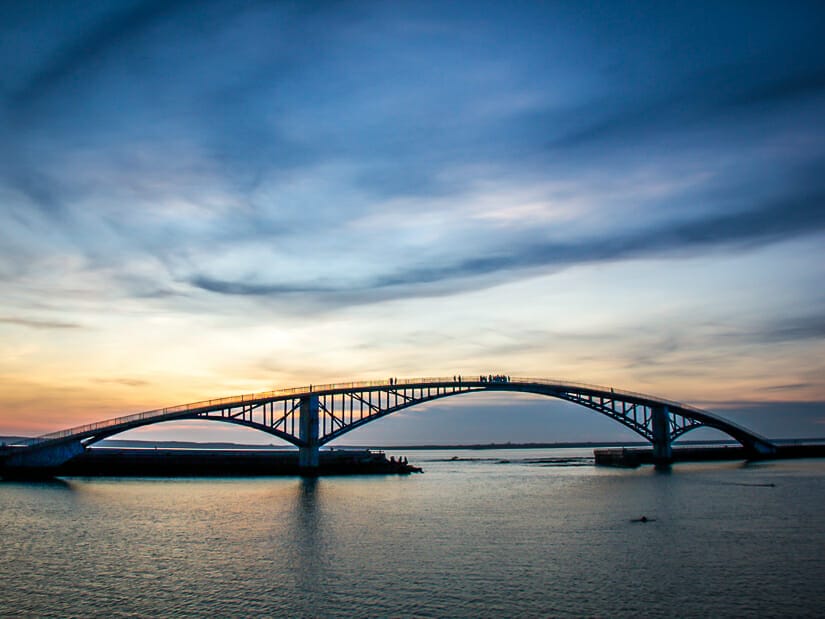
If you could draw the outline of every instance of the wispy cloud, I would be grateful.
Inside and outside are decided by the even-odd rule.
[[[151,384],[150,382],[142,379],[124,378],[95,378],[95,382],[107,384],[112,384],[130,387],[143,387]]]
[[[800,340],[807,341],[825,339],[825,313],[812,316],[790,316],[784,317],[773,325],[756,334],[762,341],[768,343]]]
[[[788,391],[803,390],[815,386],[815,383],[805,382],[798,382],[796,383],[792,383],[766,386],[759,389],[760,391],[777,392],[775,391],[783,392]]]
[[[77,329],[84,328],[82,324],[69,322],[12,317],[0,317],[0,323],[13,325],[36,329]]]
[[[345,281],[331,285],[313,282],[298,285],[277,283],[263,284],[238,281],[224,281],[200,275],[190,278],[192,286],[217,293],[231,295],[271,297],[305,295],[314,295],[364,303],[391,298],[450,294],[438,284],[457,282],[454,292],[502,283],[504,273],[508,280],[535,275],[534,269],[554,271],[581,264],[609,262],[640,258],[674,258],[709,251],[740,251],[825,231],[825,191],[775,201],[756,209],[731,213],[715,214],[689,221],[669,222],[649,229],[622,231],[603,237],[572,242],[514,243],[511,249],[496,250],[485,256],[472,257],[451,264],[412,268],[362,281]]]
[[[179,9],[181,3],[172,4],[160,1],[145,1],[128,6],[121,7],[107,14],[102,14],[97,21],[91,22],[88,28],[77,33],[56,50],[48,59],[21,84],[19,84],[7,99],[7,103],[10,107],[25,110],[36,104],[38,98],[48,95],[50,90],[60,86],[65,81],[106,57],[112,48],[124,45],[133,36],[140,33],[164,16],[169,16]]]

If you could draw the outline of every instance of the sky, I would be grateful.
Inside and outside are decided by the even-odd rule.
[[[820,2],[186,2],[112,0],[93,2],[1,2],[0,10],[0,435],[32,435],[166,405],[290,386],[379,378],[504,373],[612,385],[705,407],[770,437],[825,437],[825,6]],[[383,444],[634,439],[636,435],[599,414],[544,398],[476,394],[408,410],[362,428],[339,442]],[[129,436],[270,442],[273,437],[220,424],[183,422],[131,432]]]

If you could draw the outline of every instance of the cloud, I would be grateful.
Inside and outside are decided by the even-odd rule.
[[[82,324],[62,321],[53,321],[12,317],[0,317],[0,323],[15,325],[36,329],[74,329],[85,328]]]
[[[168,18],[185,7],[190,2],[179,2],[171,3],[160,0],[144,0],[121,8],[101,17],[86,29],[78,33],[61,46],[7,98],[7,106],[17,110],[27,110],[41,97],[46,95],[77,72],[100,62],[112,48],[124,46],[134,37],[160,21]]]
[[[825,91],[825,66],[820,66],[813,70],[776,78],[771,81],[755,86],[732,101],[732,105],[759,105],[781,103],[809,97],[821,96]]]
[[[122,378],[98,378],[94,381],[99,383],[114,384],[130,387],[142,387],[151,384],[148,381],[140,379]]]
[[[661,92],[653,91],[640,100],[620,100],[600,111],[591,106],[567,111],[568,123],[576,128],[549,139],[547,145],[551,152],[569,155],[583,148],[627,151],[632,146],[647,143],[647,151],[660,148],[649,144],[668,136],[671,140],[678,136],[713,128],[716,133],[731,135],[732,139],[744,139],[740,128],[744,124],[761,124],[762,119],[777,115],[777,106],[819,99],[825,95],[825,60],[817,66],[804,68],[789,75],[786,68],[771,75],[758,74],[764,65],[751,62],[731,67],[714,68],[704,74],[689,76],[685,81]],[[684,148],[684,138],[679,142]]]
[[[789,391],[804,390],[809,388],[819,386],[814,383],[808,382],[796,382],[798,383],[793,383],[765,386],[758,389],[760,391],[765,391],[769,392],[778,391]]]
[[[769,343],[793,341],[804,341],[820,339],[825,339],[825,313],[809,316],[786,316],[772,325],[755,334],[762,342]]]
[[[203,203],[208,193],[225,191],[229,203],[257,210],[285,210],[285,201],[267,184],[332,161],[350,167],[347,187],[376,202],[399,196],[460,196],[475,180],[455,170],[477,166],[485,173],[526,179],[579,174],[583,166],[611,174],[625,173],[628,159],[648,158],[654,150],[628,154],[642,137],[657,144],[656,155],[673,162],[690,154],[664,154],[663,136],[696,130],[686,117],[739,143],[748,134],[708,109],[717,105],[818,93],[823,63],[817,54],[795,54],[806,45],[805,29],[779,46],[759,28],[751,29],[749,45],[724,40],[741,27],[724,6],[715,21],[701,11],[674,9],[636,15],[638,29],[618,36],[615,23],[627,23],[627,8],[605,8],[585,19],[567,7],[503,11],[491,4],[487,19],[470,18],[460,4],[449,10],[425,3],[385,11],[380,4],[350,7],[326,3],[298,9],[267,3],[167,3],[154,0],[127,4],[61,32],[63,40],[22,81],[5,102],[30,114],[30,124],[9,126],[6,181],[53,216],[65,208],[79,209],[91,195],[139,203],[163,202],[171,197]],[[79,149],[96,153],[87,171],[70,169]],[[810,21],[799,7],[789,10],[787,29]],[[713,46],[696,45],[697,32],[703,32],[712,21]],[[666,55],[671,45],[690,49],[689,62]],[[572,62],[569,49],[589,53],[593,63]],[[593,142],[598,153],[575,153],[578,144]],[[719,148],[719,139],[692,147],[707,152]],[[718,47],[736,57],[720,68]],[[601,58],[614,58],[613,73],[605,76]],[[307,211],[319,213],[325,199],[312,200]],[[778,54],[795,62],[764,61]],[[539,36],[546,26],[559,37]],[[610,100],[603,100],[603,84],[609,85]],[[526,35],[520,44],[508,29]],[[664,32],[680,35],[672,42]]]
[[[601,237],[569,242],[519,242],[518,237],[511,239],[511,248],[491,251],[489,255],[470,257],[450,263],[402,269],[360,281],[344,280],[339,283],[308,282],[303,284],[262,283],[222,280],[202,275],[194,275],[188,281],[194,287],[225,295],[268,297],[304,295],[345,302],[369,303],[390,298],[441,295],[487,287],[517,278],[530,277],[538,270],[552,272],[580,264],[606,263],[632,259],[665,259],[699,254],[709,251],[741,251],[825,231],[825,191],[814,191],[770,202],[758,208],[730,213],[714,213],[688,221],[668,221],[655,227],[621,231]]]
[[[288,295],[298,293],[319,293],[332,291],[334,289],[311,285],[301,286],[282,284],[256,284],[241,282],[223,281],[203,276],[196,276],[189,282],[194,286],[201,289],[222,294],[244,296],[273,296]]]

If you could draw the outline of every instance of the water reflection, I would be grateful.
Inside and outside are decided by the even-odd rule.
[[[321,522],[321,506],[323,483],[316,478],[302,478],[298,487],[298,493],[293,507],[291,532],[303,564],[308,569],[317,569],[317,558],[322,555],[325,544],[324,533],[324,528]]]
[[[311,604],[312,600],[323,594],[329,560],[327,550],[331,544],[329,526],[324,526],[323,511],[324,481],[316,478],[301,478],[299,483],[291,488],[294,492],[284,517],[283,529],[278,522],[273,534],[272,560],[282,572],[284,566],[288,565],[293,595],[297,595],[299,603]]]
[[[293,513],[293,532],[299,547],[305,551],[303,555],[316,555],[323,545],[323,533],[319,514],[320,510],[319,505],[321,500],[322,484],[317,478],[302,478],[298,490]]]

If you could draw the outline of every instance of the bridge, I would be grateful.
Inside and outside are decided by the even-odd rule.
[[[115,434],[156,423],[179,420],[209,420],[246,426],[271,434],[298,447],[300,468],[310,474],[318,468],[320,447],[363,425],[412,406],[448,397],[479,392],[508,392],[533,394],[565,400],[600,413],[627,427],[652,443],[655,462],[670,462],[672,442],[688,431],[702,427],[714,428],[737,440],[751,454],[755,456],[774,454],[777,448],[768,439],[708,411],[654,396],[607,387],[555,380],[488,375],[484,376],[399,379],[308,386],[208,400],[133,414],[75,427],[6,445],[0,451],[0,468],[7,471],[39,471],[57,467],[83,452],[89,446]]]

